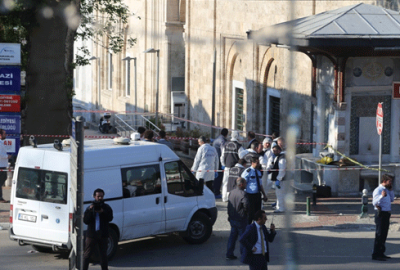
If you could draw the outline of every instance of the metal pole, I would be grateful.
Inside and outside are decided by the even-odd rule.
[[[77,218],[77,265],[78,269],[83,269],[83,254],[84,250],[83,231],[84,226],[83,224],[84,206],[83,201],[84,203],[84,178],[83,174],[84,160],[83,161],[84,153],[84,133],[83,124],[85,120],[81,115],[76,118],[76,142],[78,146],[77,157],[77,212],[76,210]]]
[[[212,91],[212,116],[211,125],[214,126],[215,126],[215,96],[216,78],[216,49],[214,49],[213,67],[213,74]],[[214,138],[214,130],[212,126],[211,129],[211,138]]]
[[[307,216],[310,216],[310,197],[307,197],[306,200],[306,212]]]
[[[159,50],[157,50],[157,67],[156,82],[157,86],[156,95],[156,112],[155,117],[156,117],[155,121],[157,128],[158,126],[158,108],[159,92]]]
[[[137,110],[137,61],[136,63],[137,59],[136,57],[132,58],[134,59],[134,75],[135,77],[134,82],[135,98],[134,96],[135,102],[135,112],[134,119],[135,127],[136,129],[137,118],[137,114],[136,116]]]
[[[379,186],[381,182],[382,170],[381,172],[382,168],[382,135],[383,134],[379,135],[379,169],[378,186]]]

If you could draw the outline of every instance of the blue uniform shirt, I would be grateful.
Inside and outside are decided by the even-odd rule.
[[[246,192],[250,194],[255,194],[259,192],[260,192],[258,188],[257,182],[256,173],[258,173],[260,187],[262,185],[262,181],[261,180],[262,176],[260,171],[251,167],[242,172],[241,177],[247,180]]]
[[[391,202],[395,201],[394,200],[394,192],[393,190],[389,190],[384,187],[383,185],[380,185],[374,190],[373,195],[373,203],[372,201],[375,210],[377,210],[376,206],[380,206],[382,211],[391,211]],[[382,196],[382,191],[385,190],[386,190],[387,194],[386,198]]]

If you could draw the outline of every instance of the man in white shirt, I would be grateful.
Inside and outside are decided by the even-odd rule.
[[[6,170],[8,166],[8,159],[12,156],[7,154],[6,149],[4,145],[6,137],[6,131],[2,129],[0,129],[1,138],[0,143],[0,203],[6,203],[7,201],[3,199],[2,188],[7,178],[7,172]]]

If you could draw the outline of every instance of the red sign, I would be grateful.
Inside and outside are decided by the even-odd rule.
[[[20,112],[21,99],[19,95],[0,95],[0,112]]]
[[[400,99],[400,82],[393,82],[393,84],[392,95],[393,99]]]
[[[376,123],[378,135],[381,135],[383,128],[383,110],[382,103],[378,103],[377,111],[376,116]]]

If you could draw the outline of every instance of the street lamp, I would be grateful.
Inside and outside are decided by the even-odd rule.
[[[88,60],[92,61],[90,60],[97,60],[98,68],[98,83],[97,81],[98,85],[98,99],[97,108],[99,108],[101,103],[101,95],[100,90],[101,92],[100,88],[101,90],[100,83],[100,57],[97,57],[93,56]]]
[[[159,54],[160,50],[158,49],[150,48],[143,52],[146,53],[156,53],[157,55],[157,64],[156,81],[156,113],[155,118],[156,126],[158,126],[158,108],[159,90]]]
[[[130,93],[130,60],[134,60],[134,73],[135,79],[134,83],[135,95],[135,114],[137,111],[137,66],[136,62],[137,58],[128,56],[121,60],[123,61],[127,61],[128,66],[127,67],[127,84],[129,95]]]

